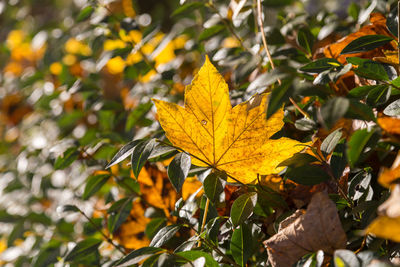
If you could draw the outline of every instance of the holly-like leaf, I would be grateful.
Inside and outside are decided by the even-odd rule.
[[[186,87],[184,108],[175,104],[159,100],[153,99],[156,105],[160,123],[170,141],[192,155],[192,164],[199,166],[210,166],[224,171],[229,175],[234,177],[243,183],[249,183],[255,180],[258,174],[268,174],[280,172],[285,167],[276,167],[279,163],[303,149],[306,144],[284,137],[277,140],[268,139],[283,127],[283,112],[281,108],[267,120],[265,114],[267,98],[267,94],[257,95],[251,99],[232,108],[230,103],[228,86],[207,57],[205,63],[190,85]]]
[[[244,222],[252,213],[257,201],[257,195],[254,191],[250,193],[242,195],[235,200],[232,206],[230,217],[231,215],[232,225],[237,226]]]
[[[342,55],[344,54],[348,54],[362,52],[371,50],[381,46],[393,40],[391,37],[383,35],[366,35],[358,38],[352,41],[342,50],[340,54]]]
[[[185,153],[179,153],[171,162],[168,167],[168,176],[172,184],[177,192],[181,192],[180,191],[185,180],[188,175],[191,165],[191,160],[190,156]]]

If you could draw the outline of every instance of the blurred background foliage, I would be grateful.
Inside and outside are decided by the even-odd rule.
[[[371,249],[377,256],[398,257],[398,245],[384,240],[360,234],[376,216],[376,209],[390,194],[376,182],[382,167],[391,167],[400,144],[394,135],[385,135],[379,126],[372,123],[388,104],[398,98],[398,90],[392,90],[383,97],[381,91],[369,95],[368,105],[363,102],[365,94],[347,95],[350,89],[367,84],[338,80],[351,69],[329,69],[315,81],[315,72],[300,68],[318,58],[324,57],[323,48],[369,23],[370,13],[390,14],[392,1],[322,1],[262,0],[264,29],[276,67],[274,71],[263,47],[256,2],[251,0],[212,1],[156,0],[76,0],[72,1],[50,0],[0,0],[0,70],[0,265],[9,266],[82,266],[99,265],[110,266],[130,251],[148,246],[158,230],[183,221],[191,227],[180,229],[169,228],[172,238],[163,246],[170,250],[147,252],[151,257],[146,261],[148,265],[169,266],[186,263],[172,251],[183,244],[191,248],[197,240],[190,242],[201,220],[205,200],[201,193],[204,170],[192,169],[180,192],[176,192],[169,181],[166,169],[175,151],[161,151],[146,163],[138,178],[133,175],[127,160],[105,168],[121,147],[136,139],[151,138],[165,139],[156,117],[151,97],[182,103],[185,84],[188,85],[208,54],[229,85],[232,102],[236,104],[248,99],[253,94],[278,88],[283,95],[275,96],[277,107],[286,103],[285,126],[281,134],[306,142],[313,136],[323,140],[335,129],[342,129],[341,141],[334,152],[343,155],[336,158],[333,174],[340,183],[351,185],[346,195],[358,205],[348,204],[333,190],[344,228],[348,236],[350,250]],[[283,190],[281,177],[269,178],[262,181],[270,190],[249,220],[252,242],[260,245],[247,256],[250,265],[267,266],[267,253],[261,242],[277,231],[278,222],[309,202],[311,192],[330,184],[322,178],[303,186],[293,183]],[[233,201],[248,189],[229,184],[209,213],[211,217],[220,218],[221,229],[217,237],[213,237],[213,227],[208,228],[210,239],[226,256],[212,254],[210,249],[198,250],[208,253],[220,262],[229,265],[236,260],[228,246],[233,233],[226,220]],[[317,261],[315,253],[299,262],[299,267],[306,262]],[[302,184],[301,175],[292,171],[294,182]],[[363,144],[361,151],[354,151],[359,143]],[[396,71],[392,72],[391,81],[397,77]],[[126,148],[132,153],[133,143]],[[352,171],[343,172],[347,165]]]

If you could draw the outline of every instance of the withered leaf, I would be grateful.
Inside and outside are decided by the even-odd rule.
[[[265,247],[266,246],[270,263],[273,267],[277,266],[282,267],[287,266],[291,266],[301,257],[311,252],[321,250],[332,255],[335,250],[346,246],[346,236],[338,216],[335,204],[331,201],[326,193],[319,192],[314,195],[304,215],[299,211],[281,223],[279,232],[264,242]]]

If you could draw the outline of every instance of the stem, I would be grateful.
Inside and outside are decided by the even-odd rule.
[[[123,254],[125,255],[126,253],[124,248],[120,245],[114,243],[111,238],[104,233],[93,221],[93,220],[86,215],[83,211],[78,208],[79,212],[87,219],[100,234],[104,237],[106,241],[118,250]]]
[[[217,8],[215,6],[212,1],[209,1],[208,6],[219,16],[221,20],[227,27],[230,32],[239,42],[241,47],[245,50],[253,54],[251,50],[244,46],[242,39],[237,35],[234,29],[230,23],[224,18],[222,16],[219,12]]]
[[[202,233],[204,229],[206,222],[206,220],[208,213],[209,208],[210,200],[207,198],[205,207],[203,217],[202,223],[200,231],[200,233]],[[201,245],[201,239],[198,243],[198,247],[202,246]]]
[[[272,58],[268,45],[264,29],[263,18],[262,20],[263,14],[261,4],[261,0],[257,0],[257,12],[258,22],[262,38],[263,45],[270,63],[273,70],[275,69],[275,65]],[[300,113],[307,118],[311,117],[305,112],[305,111],[300,108],[294,100],[290,97],[289,98],[290,101]],[[279,85],[283,84],[282,83],[280,79],[278,78],[277,80]]]
[[[262,38],[263,45],[266,52],[268,58],[270,62],[272,70],[273,69],[275,69],[275,66],[269,49],[268,46],[264,29],[263,21],[262,16],[261,0],[257,0],[258,22]],[[281,80],[279,79],[278,78],[278,83],[281,84]]]
[[[400,42],[400,22],[399,20],[398,23],[398,34],[397,32],[398,38],[398,62],[399,66],[398,64],[398,70],[400,74],[400,46],[399,48]],[[398,9],[397,15],[398,21],[400,17],[400,0],[398,0],[398,1],[397,5]]]

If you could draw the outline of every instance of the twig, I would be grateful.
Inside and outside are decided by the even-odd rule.
[[[269,49],[268,46],[264,29],[263,21],[262,16],[263,18],[261,4],[261,0],[257,0],[258,22],[262,38],[263,45],[271,65],[271,67],[274,71],[275,67],[274,62],[273,62],[271,54]],[[281,81],[278,77],[278,82],[281,86]]]
[[[206,222],[206,220],[208,213],[210,201],[209,198],[207,198],[204,211],[202,223],[200,231],[200,233],[202,233],[204,229]],[[201,245],[201,239],[198,243],[198,247],[202,246]]]
[[[400,74],[400,46],[399,48],[400,42],[400,20],[399,22],[400,14],[400,0],[398,0],[397,6],[398,8],[397,14],[398,22],[398,29],[397,27],[398,33],[397,32],[398,38],[398,62],[399,66],[398,64],[398,70]]]
[[[93,220],[86,215],[82,210],[78,208],[79,212],[80,213],[87,219],[100,234],[104,237],[107,242],[113,246],[118,250],[125,255],[126,253],[125,248],[124,248],[120,245],[114,243],[111,238],[104,233],[101,228],[98,227]]]
[[[262,38],[263,45],[270,63],[273,70],[275,69],[275,65],[272,58],[268,45],[264,29],[263,19],[262,18],[263,16],[261,4],[261,0],[257,0],[257,8],[258,22]],[[303,110],[297,104],[290,96],[289,99],[290,101],[300,113],[307,118],[311,117]],[[279,85],[283,84],[282,83],[280,79],[278,78],[277,80]]]

